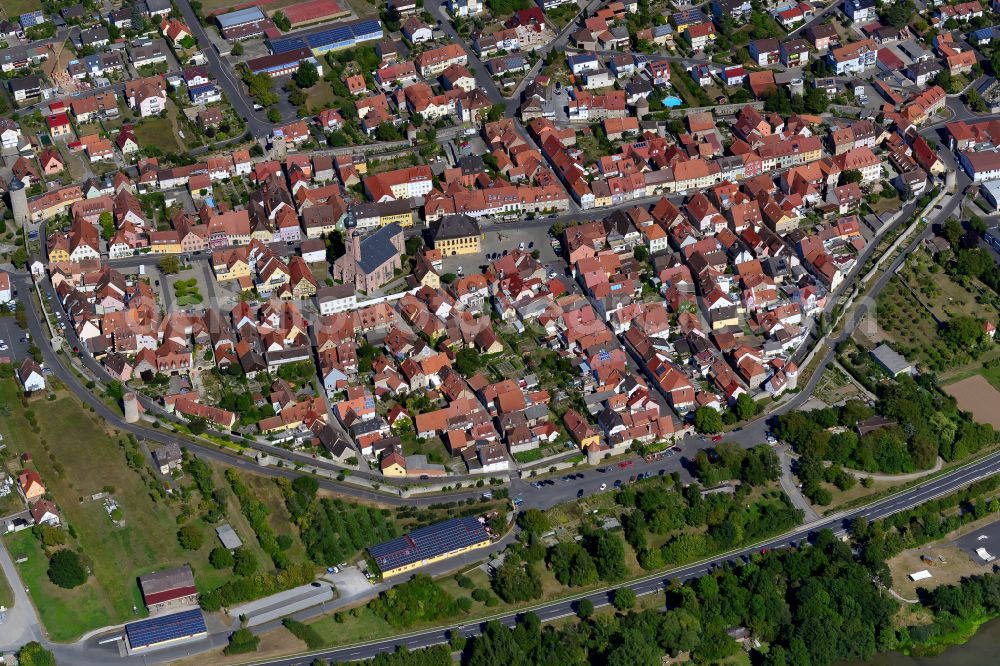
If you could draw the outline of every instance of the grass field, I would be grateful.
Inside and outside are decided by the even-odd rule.
[[[41,0],[10,0],[0,5],[0,15],[15,23],[20,15],[35,10],[42,9],[42,5]]]
[[[166,152],[179,152],[184,151],[184,147],[180,145],[174,131],[170,118],[161,118],[157,116],[142,119],[135,127],[136,137],[141,147],[150,146],[155,146]]]
[[[13,602],[12,592],[9,581],[7,581],[2,571],[0,571],[0,606],[5,606],[10,607]]]
[[[968,316],[995,321],[998,312],[979,284],[973,283],[968,288],[950,278],[932,262],[925,253],[914,254],[900,272],[886,287],[878,297],[877,320],[882,332],[890,338],[895,349],[912,361],[916,361],[922,370],[942,373],[968,365],[971,359],[967,353],[955,353],[941,340],[935,317],[943,323],[956,316]]]
[[[229,572],[212,569],[207,563],[208,555],[217,542],[207,525],[203,547],[197,551],[183,551],[176,538],[178,505],[157,499],[138,473],[128,468],[123,452],[100,420],[73,398],[63,393],[53,402],[37,400],[28,404],[37,413],[44,413],[38,434],[33,432],[25,416],[14,380],[0,381],[0,400],[11,408],[10,414],[0,418],[0,427],[17,449],[31,452],[39,474],[58,505],[66,524],[75,530],[78,540],[68,539],[67,546],[79,548],[90,561],[92,575],[84,586],[67,591],[47,583],[45,558],[30,532],[21,533],[10,543],[29,554],[29,562],[21,567],[41,616],[53,640],[71,640],[92,629],[133,619],[133,605],[144,614],[136,576],[156,570],[190,562],[200,589],[212,589],[227,580]],[[110,486],[123,513],[124,527],[115,527],[101,502],[89,501],[90,496]]]

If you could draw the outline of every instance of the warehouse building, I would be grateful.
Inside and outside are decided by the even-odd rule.
[[[181,567],[155,572],[139,577],[139,584],[142,592],[145,605],[151,614],[161,613],[197,605],[198,595],[192,571],[187,565]]]
[[[192,609],[176,613],[152,618],[125,625],[126,650],[130,655],[207,637],[207,628],[201,609]]]
[[[476,515],[462,518],[449,519],[411,532],[401,537],[369,547],[368,551],[385,579],[420,567],[447,559],[491,544],[491,537],[483,522]]]
[[[255,74],[265,73],[274,78],[294,74],[301,61],[308,61],[315,65],[320,76],[323,74],[322,66],[309,49],[304,47],[253,59],[246,61],[247,67]]]
[[[240,10],[219,15],[215,17],[223,37],[232,41],[250,38],[263,35],[266,27],[272,23],[256,5]]]
[[[303,48],[310,49],[315,56],[331,51],[352,48],[364,42],[382,40],[384,35],[381,24],[377,19],[362,19],[353,21],[324,26],[286,36],[269,42],[272,52],[276,54]]]

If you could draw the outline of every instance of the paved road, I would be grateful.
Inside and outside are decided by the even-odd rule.
[[[7,610],[5,620],[0,626],[0,653],[14,651],[24,644],[33,640],[41,640],[43,637],[40,623],[34,607],[21,581],[14,563],[2,540],[0,540],[0,568],[13,592],[13,607]]]
[[[190,5],[189,0],[177,0],[176,5],[200,46],[208,61],[208,67],[216,81],[226,94],[228,101],[245,121],[248,129],[254,136],[263,137],[270,133],[274,125],[265,119],[264,112],[254,111],[252,102],[242,83],[231,65],[222,59],[215,49],[211,40]]]

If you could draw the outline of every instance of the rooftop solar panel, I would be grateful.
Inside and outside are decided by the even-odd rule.
[[[192,609],[177,613],[143,620],[126,625],[125,629],[129,645],[132,649],[150,646],[167,641],[207,632],[204,618],[200,609]]]
[[[369,551],[382,571],[391,570],[426,559],[433,558],[458,549],[472,546],[489,538],[484,527],[474,515],[469,517],[451,519],[415,530],[404,536],[370,547]]]

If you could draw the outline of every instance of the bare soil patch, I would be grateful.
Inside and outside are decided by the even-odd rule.
[[[966,378],[949,386],[945,390],[956,399],[959,408],[972,413],[974,419],[981,423],[990,425],[1000,430],[1000,393],[981,374]]]

